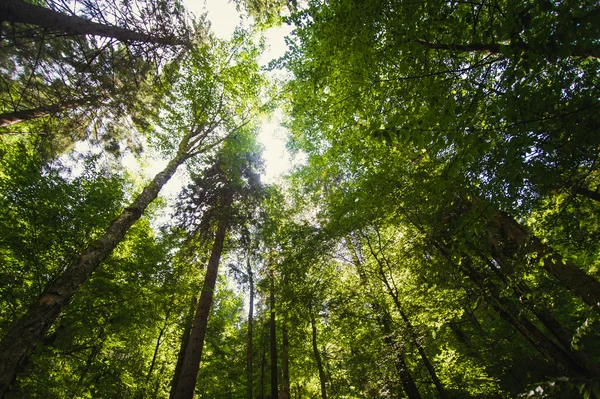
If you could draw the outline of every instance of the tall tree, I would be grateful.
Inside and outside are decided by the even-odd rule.
[[[260,166],[259,154],[256,147],[252,130],[243,130],[226,140],[210,165],[203,173],[193,178],[193,184],[184,192],[180,213],[184,224],[190,228],[191,232],[201,238],[209,236],[216,230],[204,282],[183,360],[181,373],[172,398],[193,398],[207,329],[208,319],[212,303],[221,255],[223,251],[227,231],[245,218],[248,204],[262,195],[257,170]],[[238,206],[239,213],[234,212],[236,205],[244,202],[244,206]]]
[[[187,160],[208,151],[218,145],[227,135],[220,130],[223,125],[231,135],[247,123],[254,106],[246,102],[251,90],[256,90],[257,79],[241,89],[235,80],[241,71],[252,78],[256,70],[254,61],[232,65],[228,64],[231,54],[225,55],[225,44],[211,49],[212,53],[206,48],[201,48],[182,69],[182,77],[186,79],[175,88],[173,95],[180,95],[180,104],[172,103],[170,120],[177,119],[179,123],[165,127],[176,135],[185,131],[173,157],[163,171],[159,172],[135,199],[110,225],[99,239],[84,249],[59,277],[46,287],[38,300],[31,305],[28,312],[12,324],[0,343],[1,374],[0,385],[2,390],[6,389],[19,371],[19,365],[27,355],[42,339],[52,324],[80,287],[123,238],[129,229],[139,218],[180,166]],[[163,148],[171,148],[167,134],[157,135]],[[181,102],[191,105],[191,109],[181,107]],[[232,112],[238,112],[239,117],[233,117]],[[189,71],[190,75],[184,75],[183,70]]]

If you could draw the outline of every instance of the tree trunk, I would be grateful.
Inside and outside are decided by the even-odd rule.
[[[200,365],[210,309],[211,308],[221,255],[228,226],[228,221],[224,218],[220,218],[212,249],[203,286],[190,335],[190,339],[188,344],[186,350],[180,377],[175,390],[174,395],[171,395],[171,399],[189,399],[193,398],[198,373]],[[229,209],[232,199],[230,195],[225,201],[224,209]]]
[[[512,283],[502,272],[502,270],[490,264],[489,267],[500,279],[506,286],[511,288],[513,295],[519,298],[521,302],[529,309],[554,337],[561,348],[592,375],[600,378],[600,368],[584,351],[579,349],[575,350],[571,345],[571,341],[573,334],[568,331],[562,325],[554,316],[548,308],[542,305],[534,303],[529,299],[532,294],[530,289],[524,283]],[[494,257],[504,270],[507,259],[503,256],[498,256],[495,252]],[[493,251],[498,251],[499,247],[495,245]]]
[[[592,307],[595,311],[600,312],[600,282],[595,278],[586,273],[570,261],[565,260],[548,246],[542,243],[540,239],[530,233],[522,226],[504,212],[500,211],[494,217],[492,221],[497,228],[501,231],[512,241],[521,247],[526,246],[530,252],[535,253],[534,263],[540,263],[542,268],[554,276],[576,295],[580,297],[583,301]]]
[[[327,399],[326,384],[326,375],[324,369],[320,352],[318,348],[317,341],[317,331],[315,317],[311,314],[312,341],[312,345],[315,358],[317,365],[319,376],[321,395],[321,399]]]
[[[280,399],[291,399],[290,383],[289,366],[289,341],[287,324],[284,322],[282,325],[282,375],[281,392]]]
[[[149,382],[153,372],[155,365],[159,349],[162,342],[161,340],[164,333],[168,326],[168,321],[170,314],[171,310],[170,307],[166,313],[164,326],[159,330],[159,334],[156,342],[155,348],[151,362],[145,381],[145,384],[147,388],[148,382]]]
[[[395,358],[395,366],[399,374],[404,391],[409,399],[421,399],[421,396],[416,385],[414,378],[407,365],[404,350],[402,347],[403,344],[394,340],[391,326],[392,320],[388,312],[382,309],[377,305],[379,321],[384,337],[384,341],[389,348],[393,351]]]
[[[99,99],[96,97],[87,97],[75,100],[63,102],[46,106],[43,106],[35,108],[0,114],[0,128],[21,122],[44,117],[69,109],[77,108],[77,107],[92,103]]]
[[[588,198],[598,202],[600,202],[600,193],[596,192],[597,191],[592,191],[586,188],[582,187],[576,187],[574,190],[575,194],[581,195]]]
[[[27,3],[21,0],[2,0],[0,3],[0,21],[29,24],[38,26],[53,31],[59,31],[79,35],[93,35],[107,37],[116,39],[122,42],[132,41],[153,43],[164,45],[182,45],[186,43],[184,41],[167,38],[162,38],[114,26],[106,25],[90,21],[84,18],[72,15],[67,15],[53,10]]]
[[[86,363],[71,396],[72,399],[77,397],[85,379],[85,378],[97,356],[100,352],[104,343],[106,338],[104,335],[105,332],[103,327],[96,339],[100,339],[100,343],[92,348],[91,352],[86,361]]]
[[[178,354],[178,358],[174,372],[171,387],[170,394],[170,398],[174,395],[176,390],[177,384],[179,380],[188,343],[193,322],[195,310],[197,306],[198,296],[193,296],[190,307],[185,320],[184,331],[182,335],[180,349]]]
[[[278,399],[278,372],[277,349],[276,324],[275,304],[274,283],[274,279],[271,274],[270,304],[270,345],[271,367],[271,399]]]
[[[480,287],[486,301],[496,312],[499,316],[514,327],[524,337],[549,361],[562,373],[569,376],[589,376],[589,373],[580,366],[569,354],[550,339],[524,316],[523,312],[512,310],[510,304],[498,294],[497,289],[492,283],[490,279],[486,279],[471,265],[469,261],[463,260],[461,265],[461,269],[474,283]]]
[[[437,389],[441,399],[447,399],[448,397],[442,383],[439,379],[435,370],[424,349],[412,324],[404,311],[399,299],[395,283],[392,279],[392,285],[388,280],[388,276],[384,269],[384,265],[391,269],[387,259],[381,250],[381,242],[379,242],[380,254],[382,259],[378,256],[371,244],[371,242],[367,236],[366,240],[371,253],[378,265],[379,274],[385,286],[388,293],[392,298],[396,307],[402,318],[413,343],[417,349],[421,358],[431,377]],[[377,232],[378,236],[379,238],[379,232]]]
[[[247,348],[247,363],[246,367],[247,381],[247,399],[253,399],[253,323],[254,301],[254,284],[252,271],[249,256],[247,262],[247,272],[249,280],[249,287],[250,293],[249,302],[248,325]]]
[[[371,306],[378,318],[378,323],[383,334],[383,338],[386,345],[392,352],[395,358],[394,363],[400,377],[403,388],[409,399],[422,399],[413,377],[406,363],[405,354],[401,344],[399,344],[392,338],[392,319],[389,313],[384,309],[380,305],[376,300],[371,300]],[[368,288],[368,280],[362,268],[362,261],[356,248],[352,243],[348,236],[346,242],[360,279],[364,286]]]
[[[11,325],[0,343],[0,397],[17,375],[21,363],[30,351],[41,341],[48,330],[82,284],[87,280],[97,267],[112,251],[121,241],[130,227],[139,219],[146,208],[157,196],[163,185],[167,183],[177,169],[187,158],[185,151],[189,138],[187,135],[182,142],[176,157],[170,161],[164,170],[158,173],[131,204],[114,220],[101,237],[86,248],[65,271],[62,275],[48,285],[37,302],[33,304],[25,314]]]

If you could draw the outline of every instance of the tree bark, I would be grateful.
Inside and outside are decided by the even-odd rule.
[[[594,309],[595,311],[600,312],[600,282],[595,278],[586,273],[573,263],[564,259],[551,248],[534,235],[529,233],[524,227],[505,213],[501,211],[494,216],[492,221],[494,225],[516,244],[522,247],[527,247],[529,251],[535,254],[534,262],[540,263],[542,268],[554,276],[571,291]]]
[[[548,308],[542,305],[534,303],[529,299],[532,294],[531,290],[523,283],[513,283],[503,274],[501,269],[499,269],[493,265],[488,266],[499,277],[503,284],[511,288],[513,295],[521,299],[519,301],[525,305],[554,337],[561,348],[592,375],[600,378],[600,367],[582,350],[572,348],[571,341],[573,334],[563,327]],[[498,256],[499,247],[494,245],[494,257],[504,270],[505,262],[509,262],[505,256]]]
[[[101,237],[86,248],[65,271],[61,276],[47,286],[37,302],[33,304],[25,314],[11,325],[0,343],[0,397],[17,375],[21,363],[30,351],[41,341],[52,324],[68,304],[81,285],[87,280],[97,267],[112,251],[124,237],[130,227],[139,219],[146,208],[157,196],[162,187],[166,184],[178,168],[187,158],[186,149],[189,138],[186,135],[175,158],[171,160],[164,170],[158,173],[131,204],[114,220]]]
[[[271,368],[271,399],[278,399],[278,372],[277,349],[276,324],[275,304],[274,283],[274,279],[271,274],[270,301],[270,346]]]
[[[189,342],[187,346],[180,377],[173,395],[171,395],[171,399],[189,399],[193,398],[198,373],[200,365],[210,310],[212,303],[220,259],[229,222],[224,218],[220,218],[212,249],[203,286],[190,335]],[[225,209],[229,208],[232,200],[229,196],[224,205]]]
[[[399,374],[402,385],[406,394],[409,399],[421,399],[421,396],[416,385],[414,378],[407,365],[404,350],[402,347],[403,344],[396,341],[393,337],[392,326],[391,328],[392,320],[388,312],[382,309],[377,304],[379,322],[384,336],[384,341],[388,347],[392,350],[395,356],[395,366]]]
[[[282,375],[281,390],[280,399],[291,399],[290,381],[289,368],[289,340],[287,324],[283,321],[282,326]]]
[[[574,189],[574,193],[588,198],[598,202],[600,202],[600,193],[588,189],[583,187],[577,187]]]
[[[246,367],[247,381],[247,399],[254,399],[253,396],[253,323],[254,301],[254,284],[252,271],[249,256],[247,262],[247,272],[249,280],[249,287],[250,293],[249,302],[248,325],[247,348],[247,363]]]
[[[198,296],[193,296],[190,307],[186,317],[184,329],[181,340],[181,344],[175,369],[172,381],[170,393],[170,398],[174,395],[176,390],[177,384],[179,380],[187,347],[193,322],[195,310],[197,306]]]
[[[75,100],[63,102],[46,106],[44,106],[7,113],[0,114],[0,128],[21,122],[44,117],[69,109],[77,108],[77,107],[92,103],[99,99],[96,97],[87,97]]]
[[[6,21],[16,23],[21,23],[35,25],[49,30],[67,32],[65,33],[80,35],[93,35],[107,37],[116,39],[122,42],[132,41],[153,43],[164,45],[184,45],[184,41],[168,38],[163,38],[118,27],[93,22],[81,17],[71,15],[67,15],[53,10],[27,3],[21,0],[2,0],[0,3],[0,21]]]
[[[322,358],[320,352],[318,348],[317,334],[316,321],[314,315],[311,314],[312,343],[313,351],[317,365],[319,376],[321,395],[321,399],[327,399],[326,384],[326,376],[323,365]]]

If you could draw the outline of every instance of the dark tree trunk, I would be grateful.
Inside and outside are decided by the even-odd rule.
[[[575,193],[583,196],[598,202],[600,202],[600,193],[593,191],[590,190],[586,188],[580,187],[578,187],[574,189]]]
[[[178,354],[178,358],[174,372],[170,392],[170,396],[173,396],[176,390],[176,387],[180,377],[186,350],[188,345],[189,339],[194,317],[195,310],[197,306],[198,296],[193,296],[190,307],[185,320],[184,331],[182,335],[180,349]]]
[[[149,382],[153,372],[156,362],[157,357],[160,347],[162,343],[162,337],[164,333],[168,326],[168,322],[171,310],[170,308],[166,313],[164,326],[159,330],[159,334],[156,343],[155,348],[151,362],[145,381],[146,388]]]
[[[384,341],[389,348],[393,351],[395,358],[395,366],[399,374],[404,391],[409,399],[421,399],[421,396],[416,385],[414,378],[407,365],[404,350],[402,346],[403,343],[398,342],[393,338],[392,323],[392,319],[388,312],[382,309],[377,304],[376,309],[379,314],[379,321],[384,337]]]
[[[100,352],[104,343],[105,339],[104,332],[105,332],[103,327],[98,335],[98,339],[100,339],[100,343],[92,348],[91,352],[86,361],[86,363],[71,396],[71,398],[76,398],[91,367],[97,356]]]
[[[247,384],[247,399],[253,399],[253,323],[254,301],[254,286],[253,275],[249,257],[247,260],[247,273],[249,280],[249,287],[250,293],[249,302],[248,325],[247,348],[247,362],[246,366]]]
[[[498,294],[498,289],[492,283],[490,279],[486,279],[471,265],[469,261],[463,260],[461,265],[461,269],[469,278],[473,282],[480,287],[486,301],[496,312],[499,316],[511,325],[525,338],[549,361],[562,373],[569,376],[589,376],[589,373],[584,369],[564,350],[549,338],[532,323],[528,320],[522,312],[513,310],[510,304]]]
[[[318,370],[320,383],[321,395],[321,399],[327,399],[326,384],[326,376],[323,365],[322,358],[320,352],[318,348],[317,331],[316,322],[314,315],[311,315],[312,342],[312,346]]]
[[[36,108],[23,110],[7,113],[0,114],[0,127],[8,126],[17,123],[43,117],[58,113],[65,110],[79,107],[88,104],[93,103],[99,99],[96,97],[85,97],[77,100],[61,102],[61,103],[38,107]]]
[[[282,373],[281,392],[280,399],[291,399],[290,383],[289,366],[289,341],[287,324],[283,321],[282,326]]]
[[[276,324],[275,304],[274,283],[274,279],[271,275],[270,302],[270,345],[271,367],[271,399],[278,399],[278,372],[277,349]]]
[[[502,270],[490,264],[489,267],[499,278],[505,286],[510,287],[514,296],[520,298],[521,303],[525,305],[554,337],[561,348],[567,353],[578,363],[589,372],[590,375],[600,376],[600,368],[583,350],[577,349],[573,349],[571,342],[573,334],[566,330],[547,307],[534,303],[529,299],[532,295],[531,290],[522,283],[513,283],[503,274]],[[506,266],[507,258],[498,254],[499,249],[499,245],[494,245],[494,257],[504,270]]]
[[[600,282],[596,279],[586,273],[573,263],[564,259],[548,246],[542,243],[540,239],[530,233],[522,226],[504,212],[500,211],[492,220],[495,226],[504,233],[507,238],[521,247],[526,247],[528,251],[535,254],[534,263],[541,262],[542,268],[554,276],[563,284],[576,295],[580,297],[584,302],[593,307],[595,311],[600,312]]]
[[[101,237],[86,248],[65,271],[62,275],[48,285],[36,303],[33,304],[25,314],[11,325],[0,343],[0,397],[14,379],[19,371],[20,365],[30,351],[41,342],[45,334],[79,288],[91,275],[97,267],[112,251],[124,237],[130,227],[139,219],[146,208],[157,196],[160,190],[172,176],[176,170],[187,158],[186,151],[188,136],[182,142],[176,157],[170,161],[166,168],[155,176],[151,183],[147,185],[134,201],[114,220]]]
[[[186,44],[182,41],[168,38],[163,38],[157,37],[144,33],[137,32],[122,28],[93,22],[81,17],[65,14],[18,0],[2,0],[0,3],[0,21],[29,24],[39,26],[46,29],[79,35],[93,35],[113,38],[123,42],[135,41],[152,43],[164,45],[179,45]]]
[[[174,393],[171,397],[173,399],[193,399],[196,382],[201,360],[205,336],[217,278],[220,259],[223,248],[228,225],[226,218],[222,218],[219,222],[206,272],[205,278],[188,343],[179,380]],[[231,204],[231,197],[229,197],[224,204],[224,208],[228,209]]]

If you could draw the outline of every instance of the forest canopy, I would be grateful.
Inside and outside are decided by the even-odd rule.
[[[593,1],[429,1],[381,0],[235,1],[244,21],[227,40],[214,36],[207,15],[193,15],[180,0],[4,0],[0,5],[0,398],[243,398],[247,399],[354,398],[600,398],[600,3]],[[264,121],[281,116],[289,153],[303,160],[267,184],[265,177]],[[266,32],[283,23],[291,27],[285,55],[261,67]]]

